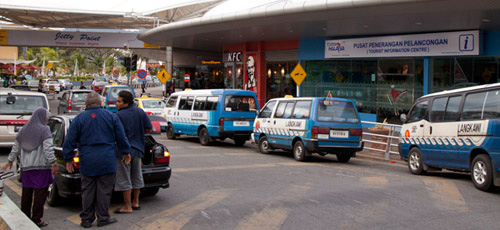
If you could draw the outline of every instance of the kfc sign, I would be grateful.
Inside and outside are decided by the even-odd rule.
[[[241,62],[241,52],[234,52],[232,53],[228,53],[228,57],[227,61],[230,62]]]

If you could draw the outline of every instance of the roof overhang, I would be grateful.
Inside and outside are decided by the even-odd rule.
[[[393,0],[389,1],[377,0],[359,0],[329,1],[316,1],[291,2],[285,1],[275,2],[243,12],[235,12],[228,14],[192,19],[168,24],[150,30],[139,35],[139,39],[150,44],[200,50],[221,51],[224,44],[231,44],[260,41],[294,40],[333,37],[343,37],[447,31],[480,29],[485,30],[500,30],[500,0],[483,0],[479,1],[461,0]]]

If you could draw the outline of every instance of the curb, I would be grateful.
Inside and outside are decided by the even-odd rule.
[[[408,164],[404,161],[397,159],[388,159],[388,160],[384,158],[375,156],[368,154],[366,154],[358,152],[357,154],[356,152],[356,157],[359,158],[369,159],[374,160],[387,162],[391,163],[395,163],[403,165],[407,165]]]
[[[0,196],[0,230],[8,230],[12,229],[19,230],[35,230],[40,228],[31,221],[17,206],[17,205],[12,202],[5,192]]]

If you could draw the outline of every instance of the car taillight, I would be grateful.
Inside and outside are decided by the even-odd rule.
[[[316,139],[318,134],[329,134],[329,128],[327,127],[312,127],[311,132],[311,138],[315,139],[315,137]]]
[[[350,132],[350,136],[362,136],[363,132],[362,133],[362,129],[351,129]]]
[[[149,111],[146,111],[146,114],[149,115],[153,115],[153,113]]]
[[[68,105],[67,108],[70,112],[72,108],[72,103],[71,105],[72,102],[70,98],[68,101]]]
[[[224,118],[220,118],[219,121],[219,131],[223,131],[224,129]]]
[[[155,164],[162,164],[169,163],[170,159],[170,154],[168,150],[164,150],[162,155],[158,155],[157,153],[155,160]]]
[[[76,168],[78,169],[79,167],[79,157],[77,156],[72,158],[74,159],[73,160],[75,164],[74,163],[75,167]]]
[[[109,105],[112,104],[116,104],[116,102],[114,101],[109,101],[105,104]]]

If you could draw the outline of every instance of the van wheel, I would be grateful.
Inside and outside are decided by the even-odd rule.
[[[425,174],[426,172],[423,167],[424,167],[423,159],[422,156],[421,151],[417,148],[413,148],[409,151],[408,162],[408,166],[409,170],[412,174],[419,175]]]
[[[174,130],[172,124],[170,124],[167,126],[166,135],[167,133],[167,138],[171,140],[175,140],[176,138],[176,134],[175,136]]]
[[[270,145],[266,136],[263,136],[259,138],[258,143],[258,147],[260,152],[264,154],[268,154],[272,152],[273,150],[270,146]]]
[[[307,156],[309,155],[309,152],[305,147],[302,141],[297,141],[294,145],[293,149],[293,153],[295,160],[299,161],[303,161],[307,160]]]
[[[350,159],[352,155],[351,153],[337,153],[336,156],[338,161],[342,163],[347,163]]]
[[[472,180],[476,188],[477,188],[484,191],[490,191],[494,188],[492,174],[493,172],[490,157],[485,154],[480,154],[473,159],[472,166],[472,172],[471,174]]]
[[[236,137],[232,140],[234,140],[236,146],[242,146],[246,143],[247,139],[246,137]]]
[[[52,207],[55,207],[59,205],[62,198],[59,195],[57,186],[55,180],[54,183],[50,184],[48,189],[47,204]]]
[[[205,127],[203,128],[199,131],[199,135],[200,143],[201,145],[206,146],[210,145],[211,141],[211,139],[208,133],[208,131]]]

